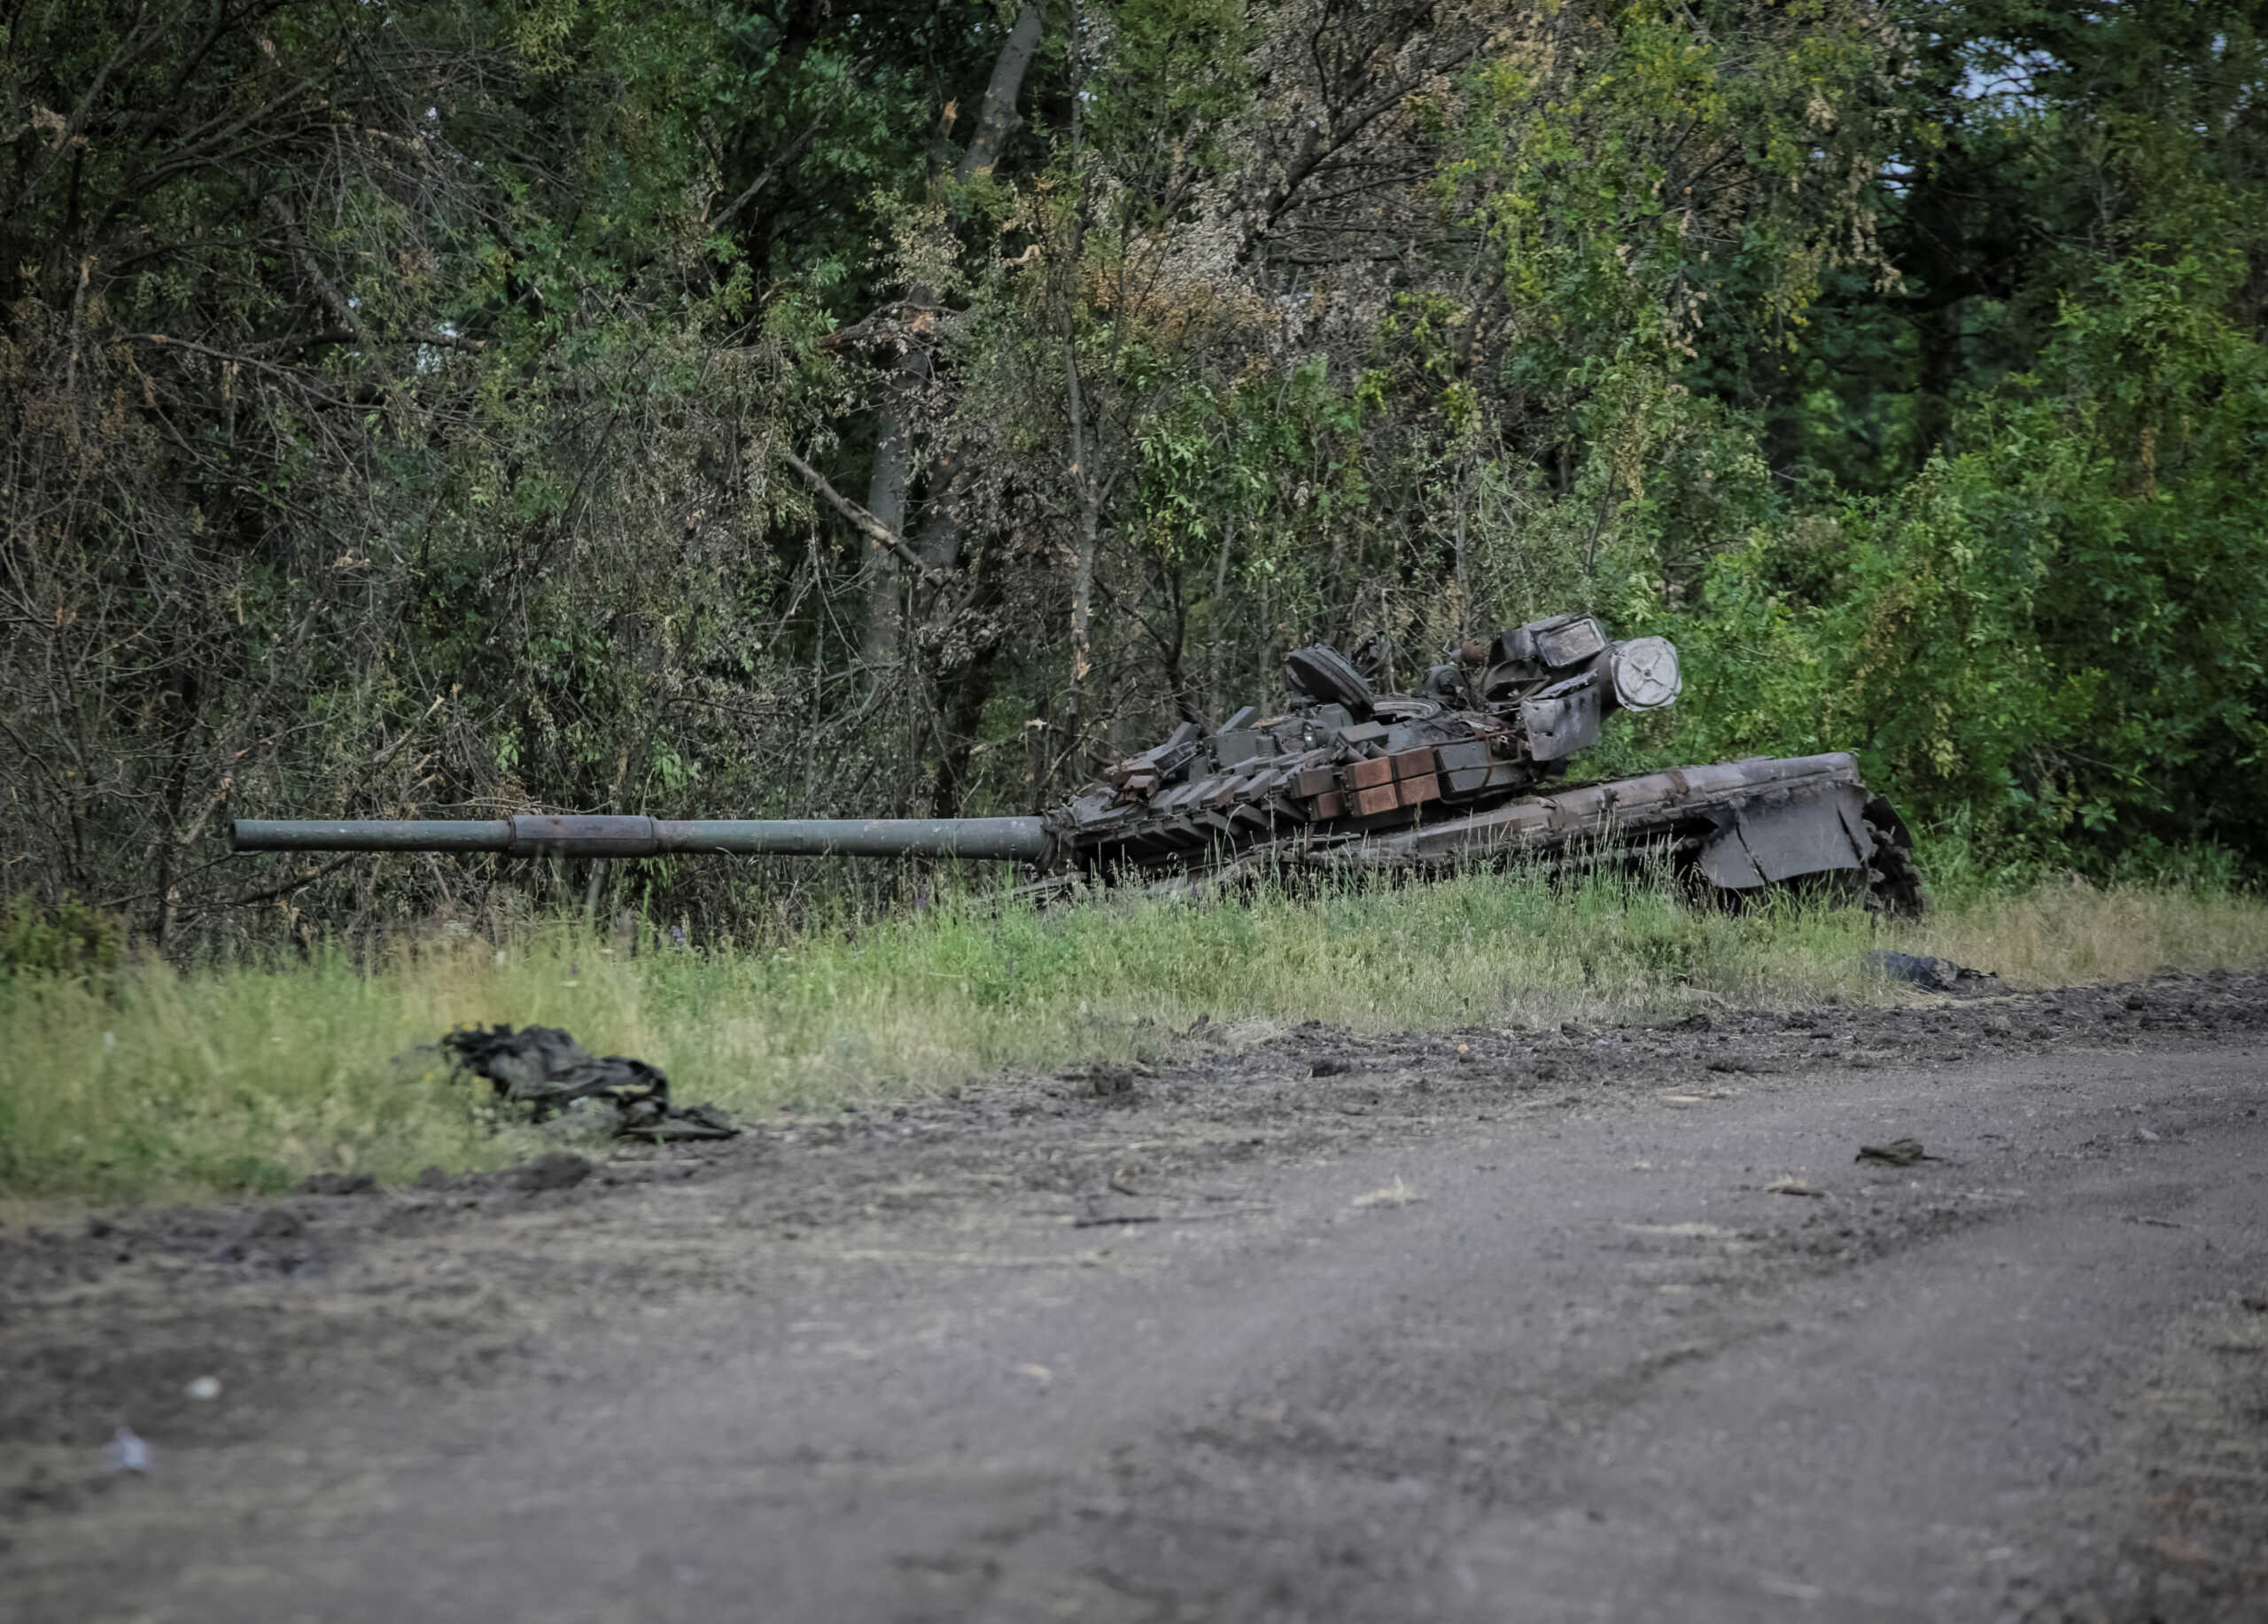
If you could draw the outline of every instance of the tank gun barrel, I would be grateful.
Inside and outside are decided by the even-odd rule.
[[[645,857],[663,854],[933,856],[1037,862],[1047,857],[1052,841],[1043,820],[1034,817],[960,819],[664,820],[638,815],[537,814],[476,820],[235,820],[231,845],[237,851],[296,851],[493,852],[509,856]]]

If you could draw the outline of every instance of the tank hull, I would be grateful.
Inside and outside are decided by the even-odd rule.
[[[1473,812],[1371,834],[1309,834],[1253,844],[1187,873],[1181,883],[1201,890],[1229,886],[1263,874],[1403,874],[1430,878],[1475,868],[1658,859],[1704,890],[1737,897],[1790,884],[1821,882],[1862,892],[1872,908],[1906,915],[1924,910],[1928,899],[1912,857],[1910,835],[1888,803],[1866,789],[1852,756],[1835,754],[1686,767],[1525,796]]]
[[[1526,795],[1461,815],[1436,815],[1403,827],[1363,832],[1312,824],[1257,825],[1192,857],[1177,853],[1173,874],[1218,886],[1269,870],[1441,873],[1524,861],[1658,851],[1701,884],[1734,895],[1817,877],[1861,881],[1877,905],[1904,913],[1923,905],[1905,829],[1885,804],[1865,790],[1853,757],[1842,753],[1689,767]],[[1108,851],[1082,847],[1076,825],[1064,819],[665,820],[640,816],[529,814],[491,820],[237,820],[231,828],[236,850],[484,852],[512,857],[639,858],[668,854],[920,857],[1016,861],[1044,874],[1079,874],[1104,883],[1160,879],[1158,869],[1111,864]]]

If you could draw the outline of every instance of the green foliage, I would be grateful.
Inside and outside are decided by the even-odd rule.
[[[120,921],[67,896],[51,907],[43,907],[28,895],[18,894],[0,918],[0,975],[50,975],[99,980],[117,971],[123,954],[125,932]]]
[[[1962,451],[1933,462],[1899,492],[1762,527],[1713,560],[1703,604],[1684,623],[1697,687],[1739,698],[1689,712],[1682,743],[1705,753],[1758,749],[1855,749],[1876,780],[1894,785],[1926,820],[1962,820],[1970,838],[2029,858],[2114,866],[2123,854],[2202,843],[2259,862],[2268,852],[2250,807],[2263,792],[2268,689],[2256,631],[2268,608],[2268,537],[2250,487],[2268,431],[2268,354],[2226,317],[2236,266],[2194,252],[2124,260],[2072,297],[2035,373],[1971,404],[1958,421]]]
[[[0,48],[0,767],[13,877],[50,913],[66,895],[109,898],[154,945],[641,902],[717,932],[759,908],[807,909],[819,884],[773,867],[660,864],[601,875],[400,863],[292,874],[218,861],[227,817],[571,806],[712,814],[1031,809],[1174,719],[1271,700],[1287,648],[1382,637],[1403,680],[1462,638],[1568,607],[1681,638],[1691,678],[1676,715],[1618,731],[1599,769],[1754,750],[1856,749],[1882,787],[1987,871],[2055,863],[2113,874],[2207,854],[2256,874],[2264,845],[2261,461],[2268,445],[2268,47],[2248,5],[2146,0],[2085,17],[2040,0],[1422,5],[1371,0],[1095,0],[1045,8],[1010,128],[983,174],[953,178],[1020,10],[989,0],[897,0],[850,8],[472,0],[392,10],[294,0],[215,14],[30,0]],[[887,486],[898,455],[905,531],[934,572],[911,583],[840,508]]]

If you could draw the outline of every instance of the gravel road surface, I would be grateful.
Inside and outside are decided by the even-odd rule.
[[[1363,1036],[1319,1028],[1181,1040],[1170,1064],[990,1083],[892,1109],[781,1122],[713,1150],[610,1154],[571,1186],[495,1175],[235,1208],[110,1214],[0,1235],[0,1613],[21,1620],[2268,1620],[2268,982],[2167,975],[2137,987],[1923,1002],[1910,1009],[1720,1013],[1668,1028]],[[120,1424],[150,1441],[148,1473],[102,1472],[97,1451]],[[1894,1166],[1857,1154],[1902,1138],[1932,1159]]]

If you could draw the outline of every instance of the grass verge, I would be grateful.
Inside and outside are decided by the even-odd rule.
[[[422,1045],[463,1022],[563,1025],[595,1052],[637,1054],[665,1068],[680,1097],[746,1113],[853,1104],[897,1091],[942,1088],[990,1071],[1167,1053],[1200,1015],[1216,1037],[1313,1019],[1371,1030],[1657,1019],[1705,1006],[1897,1001],[1907,993],[1860,968],[1856,955],[1876,945],[1942,954],[2027,984],[2131,979],[2160,966],[2247,967],[2268,963],[2268,903],[2179,889],[2054,887],[1975,900],[1917,924],[1883,926],[1853,910],[1769,908],[1739,915],[1686,907],[1666,890],[1607,876],[1559,886],[1522,877],[1472,875],[1437,884],[1206,905],[1146,902],[1049,911],[956,904],[855,931],[827,929],[762,951],[624,952],[563,928],[509,944],[406,938],[374,966],[331,952],[287,967],[225,966],[186,974],[144,962],[106,980],[21,976],[0,983],[0,1198],[113,1201],[277,1190],[319,1169],[407,1178],[424,1166],[489,1167],[523,1158],[537,1143],[526,1129],[497,1125]]]

